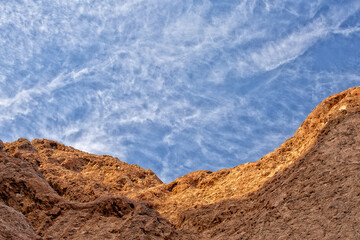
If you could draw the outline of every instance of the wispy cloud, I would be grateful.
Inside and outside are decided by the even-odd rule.
[[[65,1],[40,4],[36,1],[26,0],[21,3],[8,1],[0,5],[0,112],[0,137],[7,141],[12,141],[19,137],[36,138],[51,138],[90,152],[114,155],[125,161],[153,169],[164,181],[169,181],[190,171],[201,169],[213,170],[255,160],[280,144],[287,137],[291,135],[319,98],[331,92],[355,85],[359,82],[356,55],[353,45],[329,45],[330,52],[341,47],[355,54],[350,61],[337,64],[336,68],[324,64],[315,71],[315,62],[321,62],[323,56],[317,43],[345,37],[358,42],[359,20],[355,18],[359,8],[358,1],[349,1],[348,5],[332,3],[325,1],[262,1],[250,0],[238,2],[224,1],[160,1],[156,0],[116,1],[107,0],[90,4],[76,1]],[[319,97],[312,96],[316,90],[320,92]]]

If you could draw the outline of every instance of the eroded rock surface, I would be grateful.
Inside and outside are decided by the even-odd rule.
[[[137,191],[141,189],[148,188],[162,184],[161,180],[150,170],[145,170],[136,165],[132,165],[122,162],[118,159],[107,155],[102,156],[86,153],[53,141],[44,139],[36,139],[31,142],[26,139],[20,139],[12,143],[7,143],[4,150],[9,154],[15,157],[28,160],[36,165],[43,175],[53,188],[62,196],[68,199],[83,202],[94,200],[99,196],[110,195],[121,196],[133,191]]]
[[[343,116],[347,116],[353,113],[360,111],[360,88],[356,87],[331,96],[320,103],[301,125],[294,135],[294,136],[287,140],[278,148],[263,157],[258,161],[240,165],[234,168],[220,170],[212,173],[208,171],[200,171],[189,174],[177,179],[171,183],[166,185],[160,185],[156,187],[148,189],[144,189],[139,192],[129,193],[128,197],[142,199],[152,202],[159,211],[173,223],[178,222],[177,213],[181,212],[185,209],[214,203],[229,199],[237,199],[257,190],[276,173],[283,170],[300,158],[304,154],[316,143],[317,137],[323,128],[330,120]]]
[[[181,228],[203,233],[204,239],[334,239],[360,239],[360,185],[360,112],[348,116],[333,119],[323,128],[315,144],[306,154],[283,171],[277,173],[258,190],[240,199],[232,199],[213,204],[201,206],[200,208],[183,211],[176,224]]]
[[[214,172],[206,171],[198,171],[190,173],[168,184],[163,184],[151,170],[145,170],[136,165],[130,165],[110,156],[99,156],[83,152],[56,142],[44,139],[36,139],[31,142],[26,139],[20,139],[12,143],[0,143],[0,238],[9,239],[340,239],[360,239],[358,228],[360,221],[360,88],[354,88],[329,97],[316,107],[293,136],[273,152],[266,155],[258,161]],[[16,226],[10,222],[20,222]]]
[[[0,201],[0,239],[14,240],[23,239],[21,240],[39,239],[39,237],[34,231],[32,227],[25,217],[24,215],[12,208],[7,206]]]
[[[158,212],[152,209],[145,203],[118,196],[111,196],[99,197],[95,200],[84,203],[75,201],[71,201],[61,196],[53,189],[39,170],[34,162],[37,162],[35,151],[25,139],[21,139],[20,149],[26,149],[26,153],[20,154],[18,159],[9,155],[2,151],[0,153],[0,200],[9,207],[23,214],[31,224],[33,230],[42,239],[162,239],[178,239],[178,234],[168,221],[161,216]],[[19,226],[15,225],[12,230],[7,227],[1,234],[6,236],[7,232],[15,234],[19,234],[18,230]],[[28,239],[36,239],[36,235],[31,235],[26,227],[26,223],[22,223],[25,229],[23,232]],[[0,222],[10,222],[11,215],[0,215]],[[17,221],[16,218],[22,215],[13,214],[14,217],[12,221]],[[29,159],[31,155],[36,159]]]

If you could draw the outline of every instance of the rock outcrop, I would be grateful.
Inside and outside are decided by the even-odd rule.
[[[327,98],[316,107],[292,137],[273,152],[266,155],[258,161],[214,172],[206,171],[197,171],[186,175],[168,184],[163,184],[151,170],[145,170],[136,165],[130,165],[110,156],[99,156],[83,152],[56,142],[44,139],[36,139],[31,142],[25,139],[20,139],[12,143],[0,143],[0,238],[11,239],[229,239],[360,239],[360,188],[360,88],[353,88]]]
[[[32,227],[25,217],[24,215],[12,208],[7,206],[0,201],[0,239],[16,240],[19,239],[25,240],[32,239],[37,239],[39,238],[34,231]]]
[[[52,187],[39,169],[37,165],[41,161],[34,146],[25,139],[20,139],[16,143],[8,144],[6,150],[13,150],[14,157],[0,150],[0,200],[7,206],[3,208],[0,218],[1,235],[6,239],[10,237],[17,239],[118,239],[136,238],[167,239],[177,239],[178,235],[173,226],[156,211],[150,208],[148,204],[144,203],[121,196],[111,196],[107,193],[93,201],[84,202],[71,201],[59,195]],[[20,225],[8,225],[14,221],[19,221]],[[27,225],[24,216],[31,225]]]
[[[278,172],[258,190],[241,199],[232,199],[183,211],[176,225],[180,228],[203,233],[203,238],[214,239],[360,239],[360,185],[360,112],[331,120],[321,131],[314,146],[310,148],[308,152],[283,171]]]
[[[36,139],[30,142],[26,139],[20,139],[12,143],[7,143],[4,150],[12,156],[32,162],[42,173],[53,189],[57,191],[59,195],[71,200],[83,202],[94,200],[100,196],[109,195],[115,195],[120,196],[133,191],[137,191],[141,189],[148,188],[162,184],[162,181],[150,170],[145,170],[136,165],[130,165],[120,161],[119,159],[106,155],[100,156],[77,150],[54,141],[43,139]]]
[[[173,223],[177,222],[177,213],[181,212],[185,209],[210,204],[229,199],[237,199],[257,190],[276,173],[283,170],[300,158],[304,154],[316,143],[318,135],[327,123],[332,119],[350,115],[353,113],[360,111],[360,87],[356,87],[329,97],[319,104],[301,125],[294,135],[294,136],[287,140],[278,148],[263,157],[258,161],[240,165],[234,168],[220,170],[215,172],[203,171],[194,172],[177,179],[171,183],[166,185],[160,185],[154,188],[149,189],[145,189],[139,193],[130,193],[129,197],[146,200],[151,202],[156,206],[160,213],[167,217]]]

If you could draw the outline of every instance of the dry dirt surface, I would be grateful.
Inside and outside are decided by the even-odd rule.
[[[12,143],[0,143],[0,239],[269,239],[360,239],[360,127],[360,88],[353,88],[329,97],[316,107],[299,128],[295,134],[277,149],[255,162],[213,172],[207,171],[197,171],[186,175],[166,185],[150,170],[122,162],[116,158],[89,154],[50,140],[36,139],[31,142],[26,139],[20,139]]]

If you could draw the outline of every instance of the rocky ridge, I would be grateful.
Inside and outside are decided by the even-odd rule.
[[[294,136],[287,140],[278,148],[263,157],[258,161],[240,165],[234,168],[220,170],[215,172],[205,171],[199,171],[191,173],[177,179],[171,183],[166,185],[162,185],[149,189],[144,189],[141,193],[129,194],[130,197],[142,199],[150,201],[157,205],[158,211],[173,222],[179,212],[186,208],[219,202],[223,200],[240,198],[258,189],[270,178],[276,173],[283,170],[295,161],[310,149],[317,142],[317,137],[324,126],[332,119],[351,114],[360,110],[360,88],[353,88],[332,96],[323,101],[318,105],[301,125],[294,135]]]
[[[319,134],[316,142],[309,151],[287,168],[278,172],[256,191],[240,199],[231,199],[183,211],[175,224],[181,229],[186,229],[195,232],[202,232],[204,239],[349,239],[360,239],[360,231],[358,227],[360,222],[360,111],[353,114],[330,120]]]
[[[121,196],[113,196],[107,195],[99,197],[93,201],[83,202],[69,200],[59,195],[50,185],[35,163],[39,160],[31,157],[33,153],[28,149],[29,143],[22,139],[18,142],[26,143],[27,148],[20,148],[25,154],[14,157],[0,150],[0,198],[3,204],[7,206],[4,210],[22,220],[24,232],[17,229],[4,231],[0,231],[0,236],[4,239],[19,239],[17,235],[22,234],[22,239],[111,239],[126,238],[129,236],[135,236],[139,238],[147,237],[153,239],[176,239],[178,234],[168,221],[161,216],[158,212],[150,208],[147,204]],[[2,222],[10,222],[5,218],[11,218],[10,214],[1,215]],[[27,229],[28,224],[32,225],[32,229]],[[28,223],[24,220],[25,216]],[[30,231],[33,230],[37,235]]]
[[[69,200],[84,202],[94,200],[99,197],[106,195],[124,195],[125,193],[151,187],[162,184],[162,181],[149,169],[143,169],[136,165],[132,165],[122,162],[118,159],[107,155],[99,156],[81,151],[50,140],[42,139],[36,139],[31,142],[26,139],[21,138],[14,142],[5,144],[5,151],[12,156],[32,162],[42,173],[53,189],[55,189],[59,195],[64,197]]]
[[[101,239],[225,239],[307,239],[332,239],[343,235],[348,239],[356,239],[360,238],[357,228],[360,210],[360,145],[360,88],[353,88],[329,97],[316,107],[299,128],[294,135],[273,152],[266,155],[258,161],[214,172],[206,171],[199,171],[188,174],[168,184],[163,184],[152,171],[124,163],[116,158],[89,154],[50,140],[36,139],[31,142],[23,138],[11,143],[0,144],[0,211],[5,213],[0,218],[0,236],[7,239],[17,239],[18,233],[25,239]],[[22,227],[12,231],[7,219],[18,219]]]

